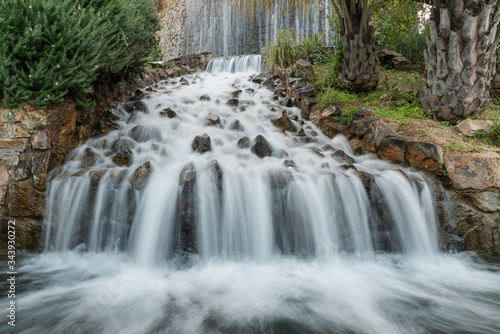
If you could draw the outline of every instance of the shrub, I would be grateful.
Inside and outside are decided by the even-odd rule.
[[[276,39],[269,47],[264,57],[264,62],[268,68],[272,68],[274,66],[279,66],[285,68],[293,65],[298,58],[299,52],[298,47],[295,40],[295,33],[291,30],[282,29],[276,34]]]
[[[0,99],[4,97],[6,105],[12,106],[24,101],[29,101],[37,107],[43,107],[51,103],[60,102],[66,94],[73,96],[80,102],[86,101],[86,95],[92,92],[92,86],[98,77],[117,73],[130,66],[137,66],[154,45],[157,23],[153,11],[147,11],[151,6],[149,2],[138,0],[116,0],[112,1],[96,0],[78,1],[66,0],[0,0],[0,29],[2,36],[0,44]]]

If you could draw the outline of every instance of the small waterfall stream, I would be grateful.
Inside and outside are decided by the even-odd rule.
[[[500,329],[500,265],[464,254],[440,254],[438,247],[432,188],[419,173],[393,165],[369,155],[354,156],[345,137],[327,138],[314,125],[301,119],[299,109],[282,107],[254,78],[260,70],[260,56],[214,59],[206,73],[166,80],[147,88],[143,99],[121,103],[116,111],[119,128],[76,149],[63,166],[52,175],[47,204],[45,254],[24,258],[21,272],[25,281],[19,288],[19,333],[439,333],[498,333]],[[296,130],[284,132],[269,122],[277,110],[285,111]],[[296,134],[302,128],[306,136]]]

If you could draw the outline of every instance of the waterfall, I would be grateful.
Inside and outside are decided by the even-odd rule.
[[[288,11],[284,10],[288,4],[276,7],[272,14],[258,14],[254,17],[237,14],[234,8],[223,1],[209,0],[211,1],[186,0],[186,15],[184,28],[185,40],[185,54],[193,54],[208,51],[212,52],[219,56],[225,56],[256,53],[260,53],[261,48],[269,45],[274,39],[278,30],[282,28],[295,30],[299,41],[310,35],[321,32],[325,33],[327,45],[331,42],[331,34],[329,18],[333,11],[330,1],[323,1],[311,7],[311,11],[301,12],[292,9]]]
[[[271,92],[260,86],[250,73],[260,70],[261,56],[216,57],[208,65],[208,73],[168,80],[150,87],[151,93],[140,101],[122,103],[120,128],[98,139],[91,140],[77,150],[50,183],[47,222],[47,249],[62,251],[82,245],[90,252],[125,251],[139,262],[153,264],[184,252],[199,254],[203,258],[221,257],[238,259],[245,258],[267,261],[277,254],[324,258],[336,256],[341,253],[370,254],[389,252],[430,256],[438,250],[432,195],[429,185],[421,175],[367,156],[354,156],[345,138],[329,139],[310,123],[300,119],[298,108],[282,108],[279,103],[271,98]],[[284,110],[292,120],[294,131],[284,133],[268,121],[277,110]],[[198,137],[212,145],[203,154],[193,145]],[[146,163],[146,182],[139,187],[134,183]],[[256,153],[260,148],[273,151],[263,158]],[[126,166],[115,163],[124,155],[128,156]],[[306,136],[297,135],[299,129],[305,129]],[[258,142],[259,135],[263,137],[264,144]]]
[[[354,155],[345,137],[326,138],[316,126],[301,118],[299,109],[282,107],[257,72],[252,73],[247,65],[257,66],[258,56],[216,59],[211,66],[215,71],[166,80],[146,88],[142,99],[122,102],[114,111],[118,128],[75,149],[64,164],[50,175],[44,231],[46,251],[42,254],[17,255],[16,263],[21,283],[16,286],[17,332],[27,334],[50,333],[101,333],[105,334],[186,333],[358,333],[362,334],[479,333],[500,333],[500,261],[463,254],[442,254],[438,250],[433,191],[425,178],[418,172],[380,160],[370,155]],[[276,128],[270,120],[280,110],[292,121],[287,131]],[[0,302],[10,305],[5,293]]]

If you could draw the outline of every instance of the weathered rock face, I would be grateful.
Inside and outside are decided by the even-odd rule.
[[[477,120],[467,119],[459,123],[455,128],[456,130],[462,134],[469,137],[473,136],[475,132],[482,131],[487,131],[494,125],[491,121],[485,120]]]
[[[151,162],[147,161],[135,170],[133,176],[130,181],[135,190],[139,190],[143,188],[147,183],[152,172],[152,168],[150,163]]]
[[[128,148],[126,149],[125,149],[116,154],[112,159],[115,164],[122,166],[130,166],[132,158],[132,151]]]
[[[177,224],[175,234],[177,237],[175,248],[187,253],[197,253],[197,247],[196,225],[197,215],[197,201],[198,203],[197,193],[195,190],[197,178],[196,179],[197,174],[194,164],[190,163],[182,169],[179,179],[179,185],[181,186],[178,203],[177,204]]]
[[[285,112],[283,111],[277,111],[270,120],[275,126],[285,131],[295,131],[295,128],[292,122],[287,116]]]
[[[492,188],[496,188],[500,189],[500,155],[492,153],[485,153],[483,154],[478,154],[473,156],[469,155],[459,156],[451,158],[446,162],[446,170],[452,184],[455,189],[463,190],[467,189],[478,190],[486,190]]]

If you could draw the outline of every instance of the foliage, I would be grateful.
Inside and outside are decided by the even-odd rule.
[[[346,103],[355,103],[359,100],[356,94],[351,93],[334,89],[330,89],[322,93],[318,97],[318,106],[320,109],[326,107],[330,105],[342,105]]]
[[[418,15],[419,5],[416,1],[400,0],[390,0],[386,1],[378,0],[375,4],[375,8],[373,16],[373,26],[375,30],[375,35],[380,49],[389,49],[402,54],[414,65],[423,62],[423,51],[426,45],[425,36],[428,32],[428,27],[423,31],[419,30],[421,22]],[[388,66],[393,64],[381,64]]]
[[[481,139],[484,142],[490,145],[500,147],[500,121],[494,121],[494,125],[488,130],[490,131],[479,131],[474,133],[474,137]]]
[[[6,105],[12,106],[24,101],[30,101],[35,107],[42,107],[62,100],[64,96],[71,95],[81,102],[85,101],[87,94],[92,92],[92,86],[99,76],[104,77],[118,73],[131,66],[139,66],[141,58],[148,54],[155,42],[155,31],[158,26],[156,16],[149,3],[139,0],[116,0],[112,1],[96,0],[77,1],[65,0],[0,0],[0,29],[2,36],[0,44],[0,99],[4,97]]]
[[[305,39],[298,43],[295,32],[289,29],[280,29],[276,35],[276,39],[268,48],[264,56],[264,61],[267,67],[271,68],[275,66],[279,66],[285,68],[292,66],[297,60],[302,58],[308,60],[324,55],[325,45],[324,33],[314,34],[309,36]]]

